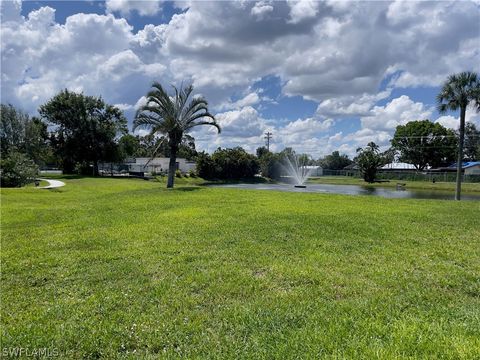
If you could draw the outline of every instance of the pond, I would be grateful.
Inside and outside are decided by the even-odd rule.
[[[320,184],[308,184],[306,188],[297,188],[289,184],[252,184],[241,183],[237,184],[210,185],[215,187],[266,190],[272,190],[303,193],[326,193],[352,195],[378,196],[386,198],[419,199],[427,199],[454,200],[454,192],[435,190],[416,190],[389,188],[375,187],[370,186],[350,185]],[[480,194],[462,194],[462,200],[475,200],[480,201]]]

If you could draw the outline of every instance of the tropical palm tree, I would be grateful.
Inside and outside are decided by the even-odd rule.
[[[463,72],[458,74],[450,75],[437,96],[438,111],[442,114],[448,111],[455,111],[460,109],[460,120],[457,165],[456,188],[455,199],[460,201],[461,191],[461,177],[463,158],[463,152],[465,128],[465,116],[467,107],[470,103],[474,103],[476,110],[480,110],[480,79],[476,73],[472,72]]]
[[[151,90],[147,95],[147,103],[137,111],[134,122],[134,130],[140,127],[151,129],[151,134],[163,134],[168,142],[170,150],[170,155],[167,188],[172,188],[174,184],[177,151],[184,135],[194,127],[202,125],[208,125],[216,127],[219,133],[221,130],[213,115],[209,113],[207,101],[202,97],[194,97],[189,101],[190,96],[193,90],[193,85],[178,89],[173,86],[175,92],[174,96],[169,96],[160,83],[154,82]]]

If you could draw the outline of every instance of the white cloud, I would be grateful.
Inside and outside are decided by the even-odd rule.
[[[458,130],[460,122],[460,118],[450,115],[444,115],[436,119],[435,122],[439,123],[443,126],[449,128],[453,130]],[[476,111],[472,105],[467,108],[465,119],[466,123],[470,122],[474,124],[478,128],[480,128],[480,113]]]
[[[264,120],[260,118],[259,114],[253,107],[248,106],[239,110],[235,110],[222,113],[216,115],[216,119],[222,128],[222,135],[228,137],[242,137],[261,136],[266,126]]]
[[[106,0],[106,6],[107,12],[118,12],[124,16],[129,16],[131,12],[137,12],[141,16],[153,16],[158,14],[161,10],[161,1],[153,0],[142,0],[138,1],[132,0]]]
[[[361,117],[361,123],[363,128],[374,130],[379,130],[390,131],[395,129],[399,125],[403,125],[410,121],[427,119],[431,117],[433,109],[425,108],[424,104],[420,102],[413,102],[407,95],[403,95],[392,100],[384,106],[374,106],[369,115],[367,116]]]
[[[333,125],[334,121],[331,119],[325,119],[325,120],[310,118],[305,119],[299,119],[295,121],[288,123],[282,130],[286,135],[291,134],[296,134],[309,133],[313,134],[321,131],[325,131],[329,129]]]
[[[320,103],[317,108],[317,114],[327,116],[363,116],[368,115],[373,105],[379,101],[384,99],[391,95],[391,90],[386,90],[374,95],[364,94],[360,97],[354,96],[341,96],[325,100]]]
[[[218,106],[218,110],[223,110],[238,109],[236,110],[243,108],[247,106],[252,106],[257,104],[261,102],[263,100],[262,99],[257,91],[252,91],[254,92],[250,92],[242,98],[238,100],[233,102],[231,101],[230,100]]]
[[[21,20],[21,0],[12,0],[10,1],[0,1],[0,19],[1,23],[5,23],[11,21],[17,22]]]
[[[273,3],[270,1],[260,1],[256,3],[255,4],[251,10],[251,14],[259,20],[263,19],[267,14],[272,12],[273,10]]]
[[[436,120],[435,122],[440,124],[445,127],[453,130],[457,130],[459,126],[459,120],[456,118],[450,115],[446,115],[448,116],[442,116],[437,119]]]
[[[306,19],[312,18],[316,16],[318,11],[318,1],[310,0],[287,0],[290,7],[290,21],[293,23],[298,23]]]

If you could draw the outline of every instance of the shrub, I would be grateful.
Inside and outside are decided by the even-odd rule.
[[[38,173],[38,168],[32,160],[22,153],[12,152],[1,160],[0,173],[0,182],[2,187],[21,187],[33,181]]]
[[[215,164],[210,155],[206,153],[200,153],[197,157],[196,164],[197,172],[200,177],[206,179],[212,179],[216,177],[217,176],[217,172]]]
[[[182,172],[180,170],[176,170],[175,175],[177,178],[181,178],[182,176]]]
[[[388,156],[387,156],[379,151],[379,147],[374,142],[370,142],[365,149],[359,148],[357,150],[357,157],[354,159],[358,166],[363,178],[365,182],[371,183],[375,182],[377,171],[377,169],[389,162]]]
[[[201,154],[197,157],[197,167],[198,175],[206,179],[211,179],[215,178],[220,179],[231,179],[250,178],[256,175],[259,170],[259,164],[257,159],[255,156],[248,153],[241,147],[237,147],[232,149],[224,149],[218,148],[211,156],[205,153]]]

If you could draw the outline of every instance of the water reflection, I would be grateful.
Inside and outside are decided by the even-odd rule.
[[[386,198],[422,199],[454,200],[454,192],[435,190],[409,190],[404,187],[398,188],[388,188],[354,185],[317,184],[308,184],[306,188],[296,188],[289,184],[225,184],[223,185],[211,185],[215,187],[234,188],[265,190],[272,190],[292,192],[323,193],[327,193],[351,195],[363,195],[378,196]],[[462,194],[462,200],[475,200],[480,201],[480,194]]]

